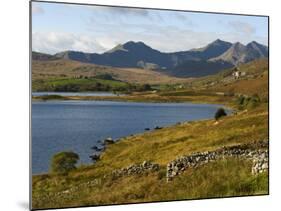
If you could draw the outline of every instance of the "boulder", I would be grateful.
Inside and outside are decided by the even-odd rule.
[[[106,145],[113,144],[114,142],[114,140],[110,137],[106,138],[103,142],[105,146]]]
[[[88,156],[94,161],[96,161],[100,159],[100,155],[95,154]]]

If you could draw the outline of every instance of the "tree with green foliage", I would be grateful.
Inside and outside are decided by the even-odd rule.
[[[150,91],[152,89],[150,85],[149,84],[145,84],[144,83],[143,88],[145,91]]]
[[[215,116],[216,121],[217,120],[222,117],[227,115],[224,109],[222,108],[220,108],[216,111]]]
[[[72,170],[76,168],[75,164],[76,165],[79,159],[79,155],[75,153],[70,151],[71,152],[61,152],[54,155],[52,159],[51,166],[51,172],[54,173],[63,173],[61,174],[67,173]]]

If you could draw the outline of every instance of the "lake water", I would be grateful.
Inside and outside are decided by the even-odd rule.
[[[111,92],[33,92],[32,95],[35,96],[41,96],[52,95],[69,96],[114,96],[118,95]]]
[[[121,102],[99,101],[57,101],[37,102],[32,102],[32,170],[33,174],[43,173],[48,171],[50,160],[53,155],[58,152],[71,150],[79,154],[81,163],[91,163],[89,156],[93,153],[92,146],[99,145],[98,140],[103,140],[108,137],[115,139],[132,134],[144,132],[144,128],[154,128],[158,126],[162,127],[184,121],[212,118],[219,105],[178,103],[143,103]]]

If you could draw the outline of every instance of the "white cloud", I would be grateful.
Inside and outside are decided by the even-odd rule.
[[[255,33],[256,29],[251,25],[249,23],[238,21],[231,21],[227,24],[229,24],[229,26],[237,32],[250,35]]]
[[[171,52],[188,50],[195,48],[202,47],[219,38],[220,39],[234,43],[238,41],[246,44],[254,40],[267,45],[267,39],[264,37],[260,37],[252,35],[246,36],[241,36],[239,32],[231,33],[199,32],[186,29],[182,29],[172,26],[171,25],[167,31],[167,27],[143,25],[142,28],[147,33],[139,33],[125,30],[128,27],[124,27],[123,30],[113,30],[107,34],[103,33],[99,34],[76,34],[61,32],[33,32],[32,37],[33,45],[32,49],[36,51],[54,54],[61,51],[71,50],[95,53],[102,53],[114,47],[118,44],[122,44],[131,41],[142,41],[153,48],[165,52]]]
[[[36,15],[43,14],[44,14],[44,9],[37,5],[33,4],[32,5],[32,14]]]
[[[106,49],[100,45],[93,37],[85,35],[79,35],[70,33],[62,32],[34,32],[32,35],[32,49],[35,51],[43,52],[53,54],[61,51],[70,50],[80,51],[87,52],[102,52]]]
[[[124,16],[128,15],[132,15],[136,16],[134,15],[141,16],[147,16],[149,15],[149,11],[146,9],[131,8],[121,7],[100,7],[99,10],[104,10],[104,11],[109,13],[111,14],[126,15]],[[95,10],[96,12],[96,8],[94,8]]]

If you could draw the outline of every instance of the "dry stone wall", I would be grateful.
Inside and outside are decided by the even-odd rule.
[[[261,173],[268,170],[268,151],[267,149],[268,145],[268,141],[263,141],[259,142],[255,142],[250,144],[239,145],[228,147],[223,147],[220,149],[215,151],[211,151],[194,153],[190,155],[182,156],[174,160],[167,164],[167,170],[166,175],[167,181],[171,181],[173,177],[177,176],[184,171],[190,168],[194,168],[201,165],[220,159],[228,157],[232,157],[243,158],[249,159],[253,161],[252,172],[254,174]]]
[[[128,166],[128,167],[116,170],[112,172],[112,175],[115,177],[127,176],[131,175],[142,174],[146,172],[151,172],[160,170],[159,169],[159,164],[148,162],[150,161],[145,161],[141,164],[137,164]]]

